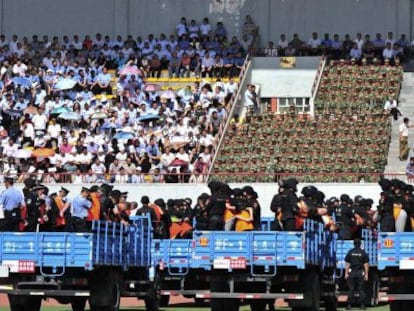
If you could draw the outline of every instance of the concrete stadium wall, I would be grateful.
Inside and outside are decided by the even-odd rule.
[[[148,195],[152,201],[162,197],[165,201],[170,198],[174,199],[190,197],[194,203],[199,195],[204,192],[211,193],[205,184],[152,184],[134,185],[126,184],[124,185],[115,185],[115,189],[118,189],[124,192],[129,192],[128,201],[139,201],[142,195]],[[344,184],[339,183],[335,184],[312,184],[325,193],[327,199],[333,196],[339,197],[340,195],[345,193],[349,195],[353,198],[357,195],[361,195],[365,198],[369,198],[373,199],[376,205],[378,201],[381,190],[378,184],[365,183],[355,184]],[[259,194],[259,199],[262,209],[262,216],[271,216],[275,215],[270,210],[270,204],[273,197],[277,192],[278,188],[277,184],[273,183],[258,183],[253,185],[254,189]],[[50,193],[56,192],[62,186],[70,190],[69,197],[72,198],[79,194],[82,185],[67,184],[53,185],[46,185],[50,188]],[[242,187],[247,184],[230,184],[231,188]],[[299,192],[308,184],[300,184],[298,187]],[[17,183],[16,187],[22,189],[23,185]]]
[[[281,33],[286,33],[289,39],[297,31],[306,42],[314,30],[322,34],[326,32],[343,34],[349,32],[353,38],[356,32],[375,34],[377,32],[385,33],[392,30],[397,36],[404,32],[410,38],[411,20],[410,0],[242,0],[0,0],[0,31],[8,35],[30,36],[34,34],[62,35],[67,34],[94,34],[99,32],[113,36],[120,34],[147,35],[150,31],[158,36],[161,32],[172,33],[181,17],[194,18],[199,22],[203,17],[208,16],[213,26],[219,19],[224,21],[229,33],[240,34],[245,15],[250,14],[259,28],[263,45],[269,40],[277,41]]]

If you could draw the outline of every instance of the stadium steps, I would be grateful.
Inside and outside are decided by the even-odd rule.
[[[404,72],[403,81],[399,101],[399,109],[403,116],[397,121],[392,120],[392,125],[391,142],[389,150],[388,157],[387,165],[385,169],[385,174],[394,173],[405,173],[406,161],[401,161],[398,159],[399,155],[399,127],[404,117],[409,117],[412,125],[414,124],[414,72]],[[410,155],[414,155],[414,130],[410,129],[409,133],[409,137]]]

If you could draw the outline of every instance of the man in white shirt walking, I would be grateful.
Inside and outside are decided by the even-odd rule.
[[[409,124],[409,118],[405,117],[402,124],[400,125],[399,130],[399,140],[400,144],[399,147],[399,157],[400,161],[406,161],[408,158],[409,151],[408,142],[408,129],[414,127],[410,125]]]

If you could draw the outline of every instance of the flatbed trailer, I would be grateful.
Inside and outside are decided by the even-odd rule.
[[[0,233],[0,292],[8,294],[11,311],[36,311],[40,310],[42,298],[53,298],[64,304],[71,303],[73,311],[83,311],[87,300],[92,310],[118,310],[121,296],[133,296],[145,299],[148,310],[158,311],[158,304],[151,274],[150,260],[151,230],[149,217],[137,217],[131,226],[126,226],[116,223],[97,221],[93,223],[91,233],[44,232],[34,233],[6,232]]]
[[[318,310],[322,301],[327,310],[337,310],[335,274],[334,234],[324,229],[323,224],[310,220],[306,220],[304,230],[299,232],[254,231],[244,232],[209,231],[197,231],[193,233],[193,238],[185,240],[153,240],[152,249],[154,265],[157,269],[158,280],[157,285],[161,295],[176,295],[193,296],[198,299],[220,300],[225,299],[232,300],[236,306],[241,300],[251,301],[252,310],[264,310],[267,302],[280,298],[285,299],[294,310]],[[220,310],[212,303],[212,311]]]
[[[414,307],[414,232],[379,232],[378,237],[378,270],[382,271],[387,276],[388,282],[388,290],[384,296],[380,297],[380,301],[389,302],[391,311],[399,311],[412,310]]]

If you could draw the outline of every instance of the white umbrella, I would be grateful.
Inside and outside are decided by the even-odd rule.
[[[32,152],[31,150],[23,149],[17,149],[12,155],[12,157],[22,159],[26,159],[31,157],[32,156]]]

